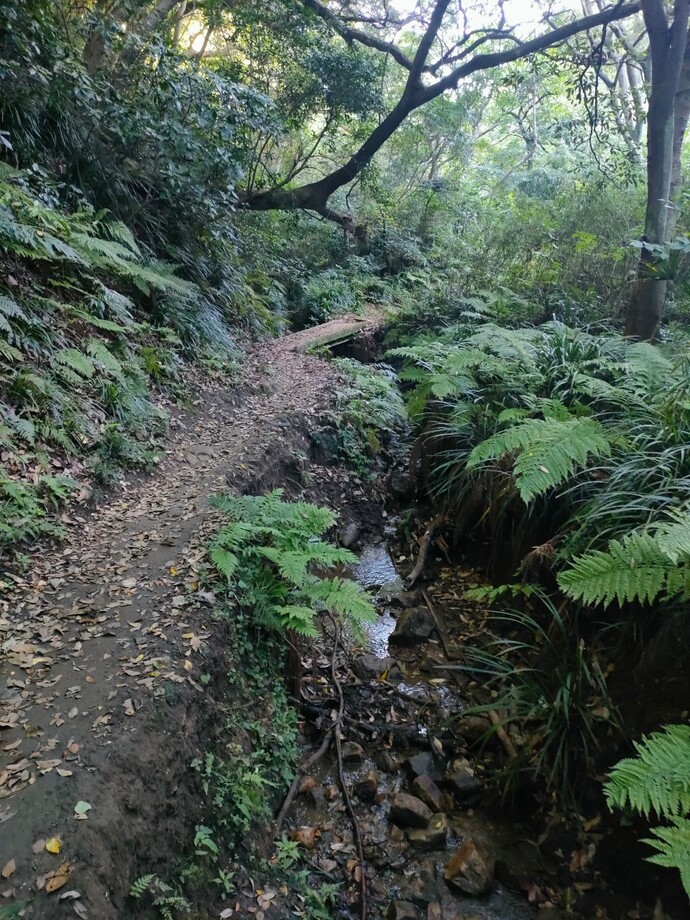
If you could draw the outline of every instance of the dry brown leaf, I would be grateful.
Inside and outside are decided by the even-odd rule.
[[[2,870],[1,874],[3,878],[7,879],[15,872],[16,868],[16,864],[14,858],[6,864]]]
[[[46,877],[45,886],[46,893],[51,893],[60,889],[67,883],[69,876],[69,862],[64,862],[60,867]]]

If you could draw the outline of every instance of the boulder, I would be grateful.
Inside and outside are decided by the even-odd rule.
[[[446,818],[444,814],[434,814],[427,823],[426,827],[413,829],[408,831],[408,838],[411,844],[419,849],[428,850],[443,848],[446,843],[448,832],[448,826]]]
[[[362,746],[355,742],[345,742],[342,746],[342,759],[344,763],[361,763],[364,758],[364,750]]]
[[[366,653],[354,660],[352,668],[356,676],[361,680],[374,680],[380,678],[396,664],[395,659],[390,657],[383,658],[379,658],[375,655],[370,653]]]
[[[425,828],[432,816],[432,812],[426,804],[417,797],[404,793],[398,793],[391,802],[390,815],[390,822],[403,829],[416,828]]]
[[[468,836],[454,852],[445,866],[444,877],[448,884],[468,895],[476,896],[486,893],[489,889],[493,880],[495,865],[495,859],[481,843]]]
[[[418,607],[423,601],[422,591],[416,590],[407,591],[403,590],[393,597],[391,601],[404,608]]]
[[[389,639],[389,643],[405,646],[411,646],[423,643],[429,639],[435,630],[435,622],[429,611],[424,607],[415,607],[403,611],[397,620],[395,628]]]
[[[392,901],[389,906],[386,914],[387,920],[419,920],[419,913],[415,905],[409,902],[399,901]]]
[[[443,794],[432,778],[427,773],[416,777],[413,783],[413,790],[416,795],[435,812],[440,812],[444,805],[444,798]]]
[[[371,770],[362,777],[357,780],[354,784],[354,790],[359,799],[363,802],[373,802],[377,794],[379,782],[376,771]]]
[[[458,721],[456,725],[456,730],[465,740],[471,744],[475,743],[482,739],[492,729],[492,725],[489,719],[481,716],[463,716]]]

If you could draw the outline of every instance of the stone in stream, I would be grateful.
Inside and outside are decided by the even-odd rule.
[[[378,753],[376,757],[376,765],[382,772],[389,773],[397,773],[401,767],[400,761],[389,751],[383,750]]]
[[[399,793],[392,799],[389,818],[392,823],[403,829],[416,828],[425,828],[433,814],[428,806],[417,797],[404,793]]]
[[[410,843],[418,849],[429,850],[442,848],[445,846],[448,834],[448,823],[444,814],[434,814],[429,820],[426,827],[409,830],[407,833]]]
[[[362,746],[355,742],[346,742],[342,744],[342,759],[344,763],[361,763],[364,758],[364,750]]]
[[[391,601],[404,608],[418,607],[423,601],[423,596],[421,591],[415,590],[410,591],[401,591],[391,599],[393,600]]]
[[[436,780],[440,778],[434,757],[430,752],[425,751],[411,757],[406,760],[406,765],[414,777],[418,777],[424,775],[430,776],[432,779]]]
[[[432,778],[427,773],[416,777],[413,783],[413,792],[435,812],[440,812],[444,807],[445,803],[443,794]]]
[[[420,644],[428,640],[435,630],[435,622],[429,611],[424,607],[415,607],[402,612],[396,622],[395,628],[389,639],[389,643],[410,646]]]
[[[360,535],[360,528],[355,522],[351,522],[342,529],[340,533],[340,541],[343,547],[348,548],[352,547],[356,542]]]
[[[380,658],[371,653],[366,653],[354,660],[352,667],[354,674],[361,680],[374,680],[380,678],[396,664],[395,659],[390,657]]]
[[[473,769],[467,760],[461,759],[453,763],[450,770],[445,776],[445,782],[454,795],[459,800],[466,799],[478,794],[482,789],[482,783],[476,777]]]
[[[489,889],[493,880],[495,865],[495,860],[483,844],[468,836],[452,855],[446,864],[444,872],[444,877],[448,884],[458,889],[466,894],[475,896],[486,893]]]
[[[370,770],[362,777],[357,780],[354,784],[354,790],[359,799],[363,802],[373,802],[376,797],[379,783],[378,776],[375,770]]]
[[[415,905],[409,902],[399,901],[391,901],[386,914],[387,920],[419,920],[419,913]]]

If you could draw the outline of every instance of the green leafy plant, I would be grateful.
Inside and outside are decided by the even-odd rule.
[[[130,888],[130,896],[137,900],[148,897],[152,906],[157,908],[162,920],[174,920],[178,910],[186,913],[191,910],[191,906],[187,899],[176,893],[174,888],[154,874],[146,874],[137,879]]]
[[[336,516],[330,511],[307,503],[282,501],[282,490],[275,490],[266,496],[221,497],[213,503],[231,518],[231,523],[222,529],[212,543],[210,553],[213,563],[227,580],[238,602],[251,611],[256,623],[278,631],[293,630],[304,635],[315,636],[314,616],[316,611],[325,609],[343,616],[355,626],[373,616],[372,606],[366,595],[354,582],[337,575],[327,577],[327,570],[355,562],[354,555],[323,540],[323,534],[335,524]]]
[[[668,824],[652,828],[653,837],[644,841],[658,851],[647,860],[661,866],[678,869],[686,892],[690,895],[690,725],[667,725],[662,730],[645,737],[634,745],[637,753],[634,758],[625,758],[612,769],[605,787],[606,797],[611,808],[635,811],[649,818],[653,812],[657,817],[667,819]]]

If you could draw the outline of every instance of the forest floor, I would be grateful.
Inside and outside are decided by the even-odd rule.
[[[220,650],[210,647],[212,596],[200,589],[198,577],[208,539],[219,518],[207,500],[222,491],[251,492],[274,486],[299,486],[312,446],[310,436],[328,421],[339,381],[337,372],[329,363],[304,353],[307,347],[352,331],[375,329],[380,317],[348,317],[256,347],[248,356],[233,387],[193,374],[193,400],[190,408],[173,410],[169,436],[154,473],[129,476],[93,510],[74,508],[62,520],[67,532],[63,544],[37,548],[20,574],[4,575],[0,597],[0,897],[1,904],[22,902],[26,916],[46,918],[74,916],[105,920],[124,917],[123,900],[139,866],[154,866],[181,842],[180,816],[193,817],[195,805],[184,781],[192,759],[202,754],[205,724],[211,717],[213,691],[203,684]],[[338,487],[326,468],[322,469],[323,495]]]

